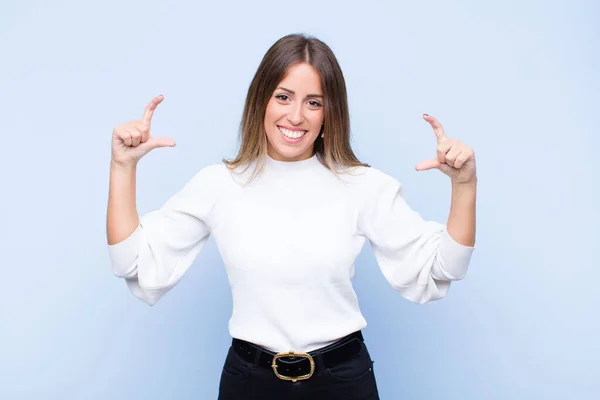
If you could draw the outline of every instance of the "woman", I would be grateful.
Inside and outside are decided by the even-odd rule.
[[[222,369],[219,399],[378,399],[371,359],[360,330],[366,326],[351,283],[355,259],[367,239],[371,243],[379,266],[388,281],[403,297],[420,304],[446,296],[451,281],[464,278],[474,246],[476,177],[473,150],[456,140],[447,138],[438,120],[424,114],[437,136],[437,158],[417,164],[417,170],[437,168],[452,178],[452,205],[447,225],[423,220],[402,198],[400,185],[393,177],[358,161],[349,144],[350,128],[345,82],[337,61],[329,47],[317,39],[299,35],[289,35],[276,42],[266,53],[250,86],[241,123],[241,146],[235,159],[203,168],[159,209],[138,218],[135,201],[135,168],[140,158],[154,148],[174,146],[173,140],[150,137],[152,114],[163,99],[161,95],[149,102],[142,119],[118,126],[113,133],[107,232],[112,267],[116,276],[123,278],[134,295],[151,306],[179,282],[212,233],[222,256],[232,289],[233,311],[229,327],[233,340]]]

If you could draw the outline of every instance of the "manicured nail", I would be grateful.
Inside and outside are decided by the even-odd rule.
[[[429,116],[428,114],[424,113],[422,113],[424,114],[422,115]]]

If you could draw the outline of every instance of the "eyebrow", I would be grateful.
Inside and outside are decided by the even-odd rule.
[[[285,91],[289,93],[294,95],[295,93],[295,92],[289,89],[283,87],[279,87],[277,88]],[[309,98],[316,97],[323,98],[323,95],[317,94],[310,94],[305,97]]]

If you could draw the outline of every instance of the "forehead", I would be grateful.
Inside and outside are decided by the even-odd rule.
[[[280,85],[292,90],[300,92],[321,93],[321,81],[319,73],[311,65],[304,63],[291,66],[282,80],[281,79]]]

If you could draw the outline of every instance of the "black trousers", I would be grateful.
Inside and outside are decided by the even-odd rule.
[[[295,382],[278,379],[272,370],[266,369],[248,362],[243,359],[230,347],[222,370],[218,400],[259,400],[299,399],[321,400],[379,400],[377,386],[374,374],[373,362],[365,344],[361,340],[361,350],[357,356],[347,361],[327,369],[323,369],[308,379]]]

